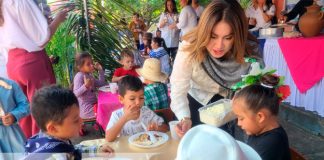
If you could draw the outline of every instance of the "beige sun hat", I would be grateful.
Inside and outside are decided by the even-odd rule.
[[[136,69],[137,73],[145,79],[156,82],[165,82],[167,80],[168,76],[162,72],[161,71],[161,64],[159,60],[154,58],[148,58],[150,59],[146,59],[142,68],[138,69]]]

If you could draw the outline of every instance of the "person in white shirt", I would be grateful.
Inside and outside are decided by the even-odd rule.
[[[55,83],[55,78],[52,66],[50,60],[45,51],[44,48],[61,23],[65,20],[68,11],[67,9],[63,10],[57,14],[53,21],[49,25],[47,20],[33,0],[0,0],[0,48],[8,49],[8,56],[7,69],[8,77],[18,83],[26,95],[29,101],[30,101],[35,91],[46,84],[51,84]],[[20,120],[19,124],[23,130],[26,137],[28,138],[37,133],[39,130],[34,120],[30,115]]]
[[[179,18],[178,10],[177,9],[175,0],[166,0],[165,3],[165,11],[161,14],[158,26],[159,27],[161,31],[161,35],[165,42],[166,48],[167,46],[167,51],[171,58],[172,59],[174,59],[177,52],[178,47],[179,43],[179,37],[180,31],[178,28],[174,27],[170,28],[169,26],[176,23]]]
[[[192,2],[192,6],[194,9],[196,13],[198,19],[198,21],[201,15],[204,10],[204,7],[199,4],[199,0],[193,0]]]
[[[193,126],[200,124],[198,109],[203,106],[225,97],[230,98],[233,94],[231,86],[242,80],[241,76],[247,74],[250,69],[250,63],[245,62],[244,57],[255,56],[257,61],[262,61],[256,53],[246,51],[251,46],[248,42],[248,27],[245,14],[239,3],[235,0],[224,0],[211,2],[206,8],[201,17],[198,25],[194,30],[183,37],[183,41],[179,46],[178,54],[175,60],[170,80],[171,84],[171,108],[177,118],[182,121],[175,128],[178,135],[181,137]]]
[[[140,132],[143,132],[147,130],[153,131],[168,132],[168,126],[164,122],[164,120],[148,107],[144,106],[144,86],[142,82],[138,77],[130,76],[126,76],[118,82],[118,90],[119,94],[118,98],[120,102],[124,105],[123,108],[113,111],[108,124],[106,128],[106,134],[105,139],[109,142],[114,141],[117,137],[122,136],[130,136]]]
[[[183,36],[193,29],[197,24],[197,16],[194,9],[191,6],[191,0],[180,0],[180,4],[182,8],[178,21],[179,22],[175,24],[175,23],[169,26],[170,29],[176,28],[181,29],[180,37],[181,36]]]
[[[247,18],[248,16],[249,21],[249,25],[255,25],[255,28],[251,29],[253,30],[257,30],[261,28],[267,28],[271,26],[271,21],[274,16],[275,16],[276,8],[275,10],[275,5],[273,5],[272,0],[253,0],[251,6],[247,8],[246,13]]]

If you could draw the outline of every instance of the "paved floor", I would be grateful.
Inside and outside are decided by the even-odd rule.
[[[281,121],[282,126],[284,127],[288,135],[290,146],[295,149],[300,153],[305,156],[306,159],[313,160],[324,160],[324,137],[318,136],[316,136],[305,131],[294,125],[293,124],[286,121]]]
[[[287,132],[289,138],[290,146],[291,147],[295,149],[300,153],[305,156],[306,159],[313,160],[324,160],[324,137],[316,136],[305,131],[286,121],[281,121],[281,123]],[[80,143],[80,142],[85,140],[101,138],[99,131],[94,130],[91,126],[87,126],[88,134],[85,136],[76,138],[71,141],[75,144]]]

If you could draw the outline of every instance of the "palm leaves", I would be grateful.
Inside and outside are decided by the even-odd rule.
[[[63,79],[71,79],[71,77],[63,76],[62,78],[62,72],[66,72],[69,76],[71,71],[67,71],[68,66],[73,66],[73,61],[74,53],[68,53],[69,49],[69,46],[73,45],[73,41],[75,41],[75,51],[88,51],[93,56],[94,60],[100,62],[104,68],[111,72],[113,70],[118,66],[117,59],[117,53],[123,48],[131,45],[131,38],[121,35],[127,35],[127,30],[125,30],[126,26],[120,22],[120,17],[111,10],[108,10],[103,7],[101,1],[97,0],[92,1],[76,0],[73,3],[69,2],[65,3],[53,13],[57,12],[65,7],[69,4],[75,4],[75,9],[69,15],[67,19],[61,27],[60,27],[47,48],[48,51],[60,56],[62,60],[59,65],[55,66],[56,76]],[[72,81],[68,80],[59,80],[63,85],[67,85]],[[69,41],[65,41],[68,37]],[[74,39],[71,42],[70,38]]]
[[[251,4],[252,0],[241,0],[239,1],[243,9],[244,9],[248,8]]]

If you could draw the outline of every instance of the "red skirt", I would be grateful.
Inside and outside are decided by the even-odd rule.
[[[46,85],[54,84],[56,83],[55,76],[53,70],[52,65],[45,51],[45,50],[33,52],[29,52],[23,49],[10,49],[8,55],[7,72],[9,78],[17,82],[20,86],[30,102],[31,102],[33,96],[36,90]],[[33,135],[38,133],[39,130],[33,117],[29,115],[29,116],[22,118],[19,122],[20,127],[21,127],[26,137],[29,138]]]

